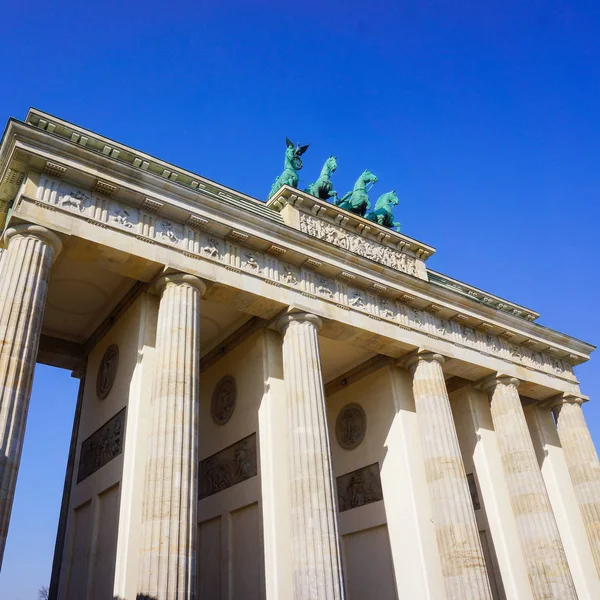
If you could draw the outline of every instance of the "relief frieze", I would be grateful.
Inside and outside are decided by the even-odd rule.
[[[300,230],[307,234],[364,257],[407,274],[418,276],[415,258],[392,248],[370,241],[362,236],[354,234],[334,225],[301,212],[300,217]]]
[[[338,501],[339,511],[342,512],[376,502],[383,500],[383,494],[380,477],[379,464],[375,463],[338,477],[336,481],[337,485]]]
[[[234,272],[244,272],[268,282],[300,291],[304,295],[332,303],[346,310],[353,310],[396,325],[401,328],[437,339],[571,382],[575,381],[571,364],[556,357],[466,326],[456,320],[443,319],[428,311],[415,308],[374,291],[350,287],[343,281],[327,277],[305,266],[292,265],[277,258],[243,246],[235,240],[220,238],[199,228],[169,221],[141,207],[134,207],[84,190],[80,190],[69,184],[42,175],[37,196],[37,204],[51,209],[68,211],[102,227],[110,226],[150,243],[162,244],[190,256],[217,262]],[[416,259],[406,254],[366,239],[308,215],[301,214],[306,232],[341,247],[414,275],[416,267]]]
[[[257,475],[257,465],[256,434],[254,433],[205,459],[200,462],[199,477],[199,499],[203,499],[233,486]]]
[[[81,446],[77,479],[77,483],[81,482],[122,453],[123,449],[125,426],[126,409],[124,408],[84,441]]]

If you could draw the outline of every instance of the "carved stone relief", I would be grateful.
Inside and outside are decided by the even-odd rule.
[[[172,244],[178,244],[180,240],[180,236],[174,225],[171,221],[165,220],[163,219],[158,221],[158,236],[164,240]]]
[[[352,290],[348,295],[348,301],[349,305],[355,308],[360,309],[364,309],[367,305],[363,292],[359,290]]]
[[[357,235],[301,212],[300,217],[300,227],[303,232],[359,255],[411,275],[417,275],[416,261],[413,257],[389,247],[369,241],[362,236]]]
[[[117,208],[112,215],[111,215],[115,223],[119,225],[128,229],[134,228],[134,224],[132,220],[131,212],[123,208]]]
[[[339,511],[343,512],[351,509],[360,507],[371,503],[383,500],[383,495],[378,462],[374,464],[361,468],[341,476],[337,477],[337,487]]]
[[[214,238],[209,237],[206,243],[202,247],[202,253],[214,259],[218,259],[221,255],[220,248],[220,242]]]
[[[125,407],[82,443],[79,461],[77,483],[79,483],[121,454],[123,450],[124,437],[126,420],[125,421],[126,410]]]
[[[90,199],[86,194],[78,190],[74,190],[61,196],[58,201],[57,205],[61,207],[68,207],[73,208],[79,211],[84,211],[86,204]]]
[[[254,433],[232,445],[205,459],[200,462],[199,477],[199,499],[203,499],[257,475],[256,433]]]
[[[286,283],[286,284],[295,286],[299,284],[299,280],[301,276],[301,274],[299,270],[293,266],[282,263],[282,268],[280,276],[282,282]]]
[[[119,350],[117,344],[112,344],[106,350],[101,360],[98,370],[96,384],[96,392],[99,399],[105,399],[111,391],[117,372],[119,360]]]
[[[248,270],[253,271],[260,272],[261,268],[259,262],[257,261],[257,257],[256,253],[245,251],[244,254],[244,265]]]
[[[367,423],[365,411],[359,404],[351,403],[343,407],[337,417],[335,427],[336,438],[340,446],[345,449],[353,449],[359,446],[365,436]]]
[[[233,376],[227,375],[219,380],[214,389],[211,401],[211,414],[214,422],[219,425],[223,425],[227,423],[235,410],[237,394],[237,389],[235,380]]]

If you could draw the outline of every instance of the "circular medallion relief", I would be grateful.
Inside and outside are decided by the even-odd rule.
[[[336,438],[340,446],[345,449],[353,449],[360,445],[365,436],[367,423],[365,412],[361,406],[355,403],[351,403],[343,407],[337,417],[335,428]]]
[[[113,344],[108,347],[103,356],[98,371],[96,385],[96,390],[98,398],[102,400],[106,398],[110,392],[114,382],[118,368],[119,356],[119,350],[117,344]]]
[[[227,375],[220,379],[216,385],[212,396],[211,405],[211,414],[215,423],[219,425],[223,425],[227,423],[233,414],[236,404],[237,389],[235,380],[233,376]]]

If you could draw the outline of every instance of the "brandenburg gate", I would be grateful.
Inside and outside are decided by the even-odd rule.
[[[352,192],[332,202],[329,182],[336,157],[329,157],[319,183],[305,192],[296,188],[300,157],[307,149],[287,142],[285,169],[265,203],[33,108],[24,121],[9,119],[0,148],[0,444],[0,561],[8,532],[36,362],[69,369],[80,381],[49,593],[54,600],[342,600],[571,600],[600,599],[600,464],[582,412],[583,397],[573,367],[589,359],[591,345],[537,324],[538,313],[428,268],[434,248],[396,231],[388,216],[398,197],[384,193],[371,214],[365,199],[376,178],[366,170]]]

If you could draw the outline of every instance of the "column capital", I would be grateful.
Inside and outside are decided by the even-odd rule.
[[[520,384],[520,380],[512,376],[500,373],[497,373],[480,380],[474,384],[474,387],[483,391],[492,391],[498,384],[507,385],[512,385],[516,388],[518,388]]]
[[[155,289],[161,296],[168,285],[181,285],[186,284],[196,288],[200,292],[200,296],[203,296],[206,290],[206,285],[202,279],[194,275],[180,272],[174,272],[163,275],[159,278],[155,284]]]
[[[552,397],[543,403],[543,407],[553,410],[553,411],[560,408],[565,404],[579,405],[580,406],[585,402],[589,400],[586,396],[569,393],[561,393],[557,395]]]
[[[294,312],[283,315],[279,318],[275,324],[278,330],[283,334],[291,322],[310,322],[315,326],[317,330],[320,330],[323,324],[322,319],[315,314],[304,312]]]
[[[42,240],[53,248],[53,262],[61,251],[62,249],[62,243],[57,234],[43,226],[26,223],[23,224],[17,224],[8,228],[4,235],[4,239],[7,246],[10,244],[10,240],[16,237],[35,237]]]
[[[418,363],[423,362],[436,362],[442,365],[445,363],[445,357],[442,355],[433,351],[421,348],[412,352],[408,355],[400,360],[398,365],[413,371]]]

